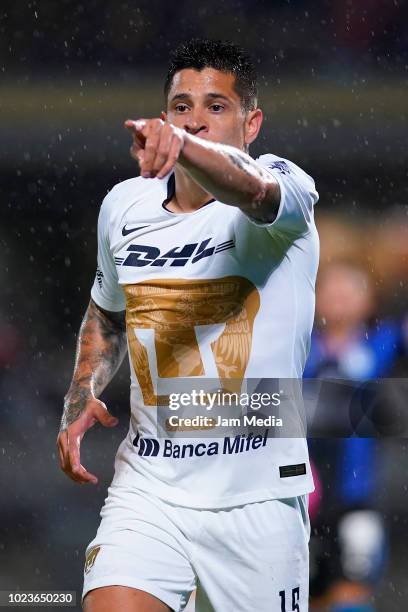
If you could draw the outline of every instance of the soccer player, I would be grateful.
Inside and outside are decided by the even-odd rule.
[[[73,380],[66,397],[58,443],[62,470],[78,484],[98,481],[80,462],[80,443],[85,432],[97,421],[110,428],[117,422],[98,397],[112,378],[128,348],[131,370],[131,412],[129,432],[117,451],[114,478],[102,511],[100,527],[86,554],[83,595],[85,612],[158,612],[184,609],[191,593],[197,587],[196,609],[224,612],[304,612],[308,606],[308,550],[309,528],[306,498],[313,488],[305,437],[269,438],[248,433],[234,438],[189,438],[186,445],[158,437],[156,409],[179,376],[185,379],[301,378],[309,346],[314,313],[314,288],[318,262],[318,239],[312,209],[318,198],[313,180],[294,163],[268,153],[255,160],[247,152],[262,127],[262,112],[257,106],[256,74],[248,55],[232,43],[194,39],[174,51],[165,83],[166,111],[158,118],[126,121],[133,138],[131,153],[140,163],[140,176],[117,184],[103,201],[98,222],[98,265],[90,302],[80,330]]]

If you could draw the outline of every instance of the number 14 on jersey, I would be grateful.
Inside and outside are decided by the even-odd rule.
[[[279,595],[281,599],[281,612],[301,612],[299,607],[300,587],[296,587],[291,590],[292,598],[291,596],[292,602],[292,607],[287,609],[286,604],[286,590],[279,591]]]

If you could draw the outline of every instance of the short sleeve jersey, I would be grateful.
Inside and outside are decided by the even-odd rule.
[[[281,196],[278,213],[273,223],[263,224],[249,218],[237,207],[213,201],[190,213],[172,213],[165,206],[175,189],[174,173],[163,179],[132,178],[115,186],[103,201],[98,222],[98,265],[91,295],[96,304],[109,311],[125,311],[131,376],[131,414],[129,431],[118,450],[115,463],[115,479],[180,505],[206,508],[225,507],[273,498],[291,497],[313,491],[313,485],[305,437],[268,438],[255,445],[242,434],[242,440],[192,438],[166,442],[157,433],[157,396],[178,379],[301,379],[309,347],[314,314],[314,291],[319,255],[318,237],[314,222],[313,208],[318,198],[313,179],[294,163],[267,153],[256,160],[279,181]]]

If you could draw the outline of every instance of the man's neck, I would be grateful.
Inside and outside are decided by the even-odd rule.
[[[172,198],[166,203],[166,207],[169,211],[177,213],[187,213],[196,211],[212,199],[211,195],[200,187],[182,168],[176,166],[174,171],[175,177],[175,192]]]

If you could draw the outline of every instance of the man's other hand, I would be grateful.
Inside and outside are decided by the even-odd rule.
[[[98,480],[95,475],[87,471],[85,467],[80,464],[80,445],[85,432],[93,426],[96,422],[100,422],[104,427],[113,427],[117,425],[118,419],[110,414],[107,409],[105,404],[96,398],[91,398],[86,403],[85,407],[78,418],[64,428],[59,434],[57,438],[57,445],[59,453],[60,467],[68,477],[80,484],[84,484],[88,482],[97,484]]]

